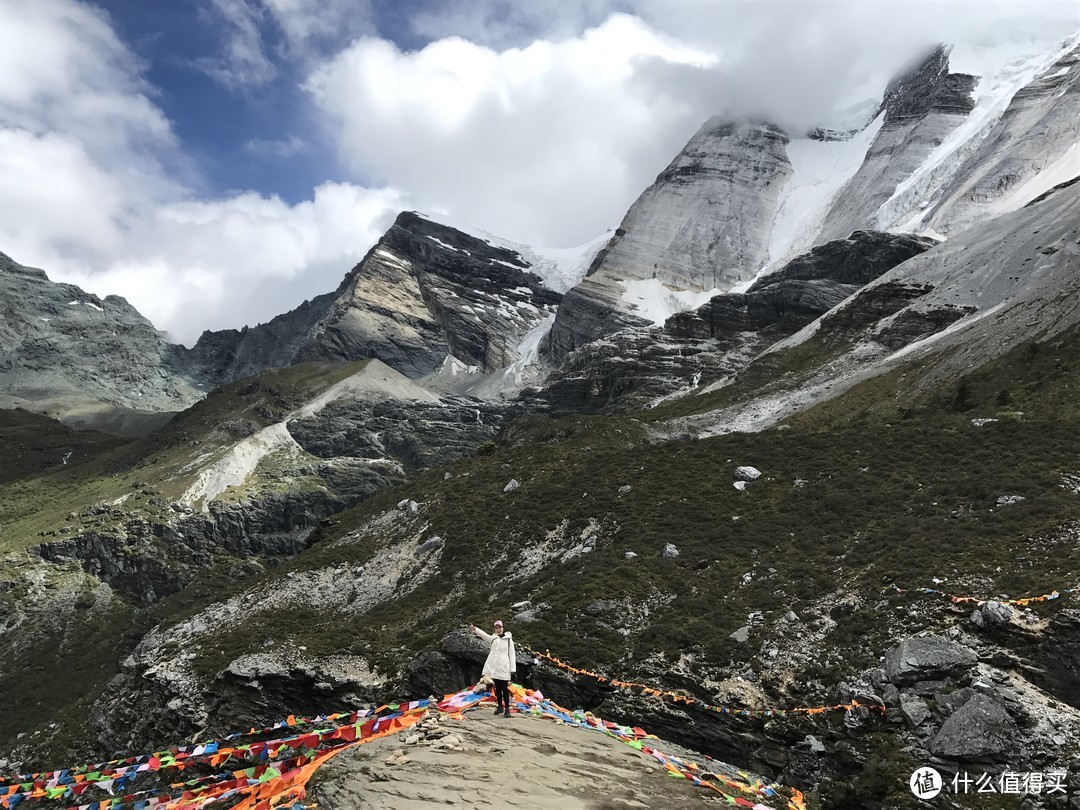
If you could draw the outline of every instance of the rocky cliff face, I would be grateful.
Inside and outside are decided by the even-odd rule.
[[[53,416],[71,424],[102,427],[120,432],[144,432],[162,421],[154,414],[182,410],[203,396],[193,379],[183,372],[179,351],[123,298],[114,295],[101,299],[73,285],[53,283],[42,270],[24,267],[0,253],[0,407],[19,407]]]
[[[939,46],[911,70],[895,79],[886,90],[879,115],[883,116],[883,123],[860,168],[838,193],[823,223],[817,238],[819,242],[842,237],[857,229],[879,227],[877,212],[893,195],[900,183],[907,179],[965,118],[975,105],[971,95],[977,77],[949,72],[948,48]]]
[[[204,332],[191,350],[185,353],[185,363],[193,376],[203,381],[208,390],[212,388],[257,374],[268,369],[290,366],[294,363],[300,348],[313,328],[327,313],[335,300],[335,293],[330,292],[306,301],[293,310],[255,327]]]
[[[506,367],[519,358],[518,347],[525,335],[539,324],[558,304],[560,295],[545,288],[520,255],[413,214],[401,214],[396,223],[342,283],[327,314],[311,329],[297,352],[296,360],[377,358],[408,376],[419,377],[436,371],[448,356],[488,372]]]
[[[736,123],[715,118],[706,123],[630,209],[608,246],[597,256],[585,280],[569,292],[560,306],[548,343],[549,354],[560,362],[572,351],[624,327],[656,321],[655,307],[633,303],[634,294],[647,299],[673,291],[704,293],[709,290],[724,290],[752,277],[768,260],[769,230],[782,186],[791,172],[785,153],[787,135],[767,124]]]
[[[548,274],[564,272],[559,260],[538,253],[527,259],[509,247],[498,246],[414,214],[404,213],[361,263],[346,276],[338,290],[314,298],[258,327],[204,333],[191,350],[172,344],[124,300],[114,296],[102,300],[71,285],[53,284],[42,271],[25,268],[0,255],[0,407],[22,407],[59,417],[71,423],[124,433],[145,433],[161,425],[171,413],[185,409],[214,388],[262,372],[311,360],[347,361],[376,357],[410,376],[424,376],[451,362],[477,374],[496,372],[523,361],[522,353],[535,351],[536,340],[525,339],[551,319],[561,298],[530,270],[534,261]]]
[[[673,394],[689,392],[739,370],[749,359],[775,342],[793,334],[889,270],[936,245],[935,240],[909,235],[859,231],[846,238],[819,246],[752,284],[745,293],[721,293],[695,311],[674,314],[662,327],[628,329],[580,349],[555,370],[543,387],[543,395],[557,412],[591,411],[616,405],[630,409]]]

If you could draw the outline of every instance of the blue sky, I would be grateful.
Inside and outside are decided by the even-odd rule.
[[[768,117],[795,134],[811,126],[835,124],[839,109],[854,100],[876,99],[890,75],[930,42],[1010,38],[1036,53],[1080,27],[1076,0],[498,0],[0,0],[0,252],[99,295],[121,294],[174,339],[191,344],[202,331],[260,323],[336,286],[403,209],[420,210],[449,224],[543,247],[583,245],[614,226],[703,121],[712,115]]]
[[[154,99],[171,121],[188,154],[197,162],[208,193],[222,195],[242,188],[277,194],[293,204],[309,198],[314,187],[326,179],[345,179],[333,145],[310,115],[310,100],[301,88],[304,65],[281,54],[286,45],[282,32],[268,17],[261,18],[259,28],[266,54],[277,70],[274,76],[254,86],[227,85],[199,65],[217,59],[231,34],[216,10],[201,0],[103,0],[98,5],[109,13],[121,37],[146,64],[146,78],[159,92]],[[403,43],[413,38],[408,31],[395,28]],[[391,13],[387,22],[394,25],[397,14]]]

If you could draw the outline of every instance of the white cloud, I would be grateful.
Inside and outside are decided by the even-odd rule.
[[[196,61],[196,66],[224,85],[235,88],[264,85],[274,79],[277,74],[277,68],[264,52],[262,32],[260,26],[265,12],[261,6],[247,0],[208,0],[211,11],[225,27],[225,36],[222,53],[212,57],[204,57]]]
[[[626,0],[640,16],[616,14],[590,26],[620,0],[510,2],[505,0],[450,4],[415,20],[417,32],[458,32],[480,41],[447,36],[411,53],[375,36],[358,39],[319,64],[320,53],[370,27],[369,4],[330,0],[211,0],[230,21],[228,49],[215,65],[238,82],[265,82],[281,52],[268,50],[261,33],[280,27],[289,59],[314,66],[306,86],[320,113],[302,132],[328,126],[339,140],[341,157],[362,177],[376,177],[381,187],[325,182],[298,206],[256,192],[202,200],[180,143],[142,76],[143,67],[119,40],[107,16],[82,0],[0,0],[0,251],[100,294],[122,293],[161,327],[188,342],[205,328],[237,327],[267,319],[332,288],[403,207],[440,212],[453,224],[481,228],[511,239],[556,246],[585,242],[614,224],[708,115],[721,111],[765,113],[797,127],[823,115],[855,78],[872,94],[917,44],[937,39],[1018,33],[1022,36],[1065,35],[1076,4],[934,2],[933,7],[871,0],[865,3],[738,3],[731,0]],[[271,159],[307,157],[302,142],[274,133],[250,141],[244,150]],[[1029,20],[1003,23],[1021,10]]]
[[[261,0],[269,11],[284,34],[294,55],[303,54],[312,48],[332,43],[344,44],[360,34],[372,32],[372,0]]]
[[[537,39],[555,40],[579,35],[582,31],[599,24],[616,12],[630,10],[628,2],[617,0],[531,0],[525,3],[518,0],[472,0],[464,3],[444,3],[418,11],[410,17],[410,28],[417,34],[430,40],[457,37],[494,48],[501,48],[526,45]]]
[[[308,85],[319,106],[341,123],[341,153],[360,173],[378,176],[396,188],[408,189],[424,208],[447,211],[454,222],[475,225],[513,239],[543,243],[585,242],[614,223],[646,183],[667,163],[700,121],[701,113],[682,102],[677,92],[642,92],[636,78],[652,62],[700,69],[712,60],[707,53],[659,34],[631,16],[617,15],[576,37],[498,51],[457,38],[439,40],[416,52],[404,53],[387,41],[368,37],[355,43],[311,77]]]
[[[102,294],[119,293],[156,324],[165,325],[178,340],[190,343],[206,328],[233,328],[265,321],[297,305],[302,300],[333,290],[344,274],[387,229],[402,202],[394,190],[370,190],[347,184],[326,183],[314,190],[313,200],[290,206],[282,200],[249,193],[217,201],[178,202],[147,209],[127,223],[132,228],[125,250],[103,267],[85,268],[67,265],[63,278]]]
[[[264,157],[289,158],[308,152],[308,144],[296,134],[284,139],[251,139],[242,146],[243,151],[253,155]]]
[[[507,0],[479,0],[468,4],[445,4],[413,21],[418,31],[432,35],[457,32],[478,41],[450,36],[408,53],[376,37],[359,40],[316,70],[306,86],[322,109],[337,123],[340,156],[362,176],[375,176],[409,192],[428,210],[442,212],[455,224],[476,226],[521,241],[562,246],[585,241],[614,223],[706,118],[714,114],[769,119],[796,132],[816,126],[854,123],[839,111],[859,102],[877,101],[889,78],[933,42],[986,38],[1056,39],[1075,28],[1080,7],[1076,2],[932,0],[840,2],[833,0],[626,0],[638,16],[615,14],[583,32],[576,26],[616,5],[617,0],[518,3]]]
[[[328,182],[315,189],[311,200],[292,206],[277,198],[247,192],[217,200],[203,200],[175,177],[185,160],[168,121],[150,99],[137,62],[117,38],[106,16],[75,0],[28,3],[0,0],[0,249],[22,263],[45,268],[53,279],[72,282],[100,295],[122,294],[160,328],[189,343],[205,328],[235,327],[268,319],[313,296],[330,290],[388,226],[403,203],[397,191]],[[290,140],[271,146],[269,140],[264,146],[288,151],[299,147]]]

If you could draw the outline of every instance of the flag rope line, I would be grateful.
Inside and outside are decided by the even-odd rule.
[[[61,800],[80,797],[92,786],[111,794],[109,799],[75,806],[78,810],[102,810],[130,805],[135,809],[197,807],[221,799],[223,789],[229,796],[256,792],[267,782],[290,776],[289,784],[299,783],[301,772],[315,762],[321,763],[330,753],[398,731],[418,721],[431,703],[425,700],[393,706],[398,710],[389,715],[375,716],[376,710],[339,714],[338,717],[360,718],[347,724],[281,739],[254,743],[234,748],[222,748],[218,742],[200,745],[207,750],[189,755],[180,760],[169,759],[167,755],[147,755],[131,759],[148,761],[137,767],[122,766],[111,773],[85,770],[93,766],[48,772],[49,779],[17,782],[0,791],[0,808],[13,808],[25,800]],[[172,769],[182,770],[199,765],[217,768],[230,759],[242,760],[258,757],[264,764],[229,772],[201,776],[195,779],[119,796],[114,795],[114,790],[128,785],[142,773]],[[298,756],[275,763],[267,763],[286,749],[301,751]],[[175,796],[163,795],[178,792],[185,803],[178,804]],[[209,797],[201,795],[213,789],[217,791]],[[328,742],[329,748],[317,749]],[[243,735],[229,735],[229,740]]]
[[[643,683],[619,680],[588,669],[575,666],[546,652],[539,652],[522,645],[518,645],[535,657],[544,660],[565,671],[594,679],[601,683],[622,689],[638,689],[643,694],[669,700],[703,709],[711,712],[729,716],[780,717],[795,715],[817,715],[840,710],[849,711],[861,708],[884,713],[886,707],[882,704],[859,701],[814,707],[797,707],[777,709],[760,709],[738,708],[713,704],[670,691],[658,689]]]
[[[992,597],[988,598],[955,595],[945,591],[933,588],[902,588],[892,582],[882,590],[884,592],[909,593],[919,593],[929,595],[935,595],[948,599],[954,603],[973,603],[980,607],[988,602],[993,601],[1008,605],[1024,606],[1034,603],[1054,601],[1064,595],[1080,593],[1080,585],[1050,592],[1045,594],[1014,599]]]

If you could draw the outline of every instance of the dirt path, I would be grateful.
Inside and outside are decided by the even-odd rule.
[[[504,808],[528,808],[532,810],[615,810],[623,808],[666,810],[725,802],[719,797],[665,773],[653,759],[599,732],[568,727],[546,720],[519,715],[508,718],[494,716],[490,707],[468,712],[464,720],[427,721],[426,740],[408,745],[406,741],[426,734],[413,731],[365,744],[344,752],[323,768],[312,785],[314,798],[320,810],[410,810],[440,806],[497,810]],[[398,750],[409,759],[400,765],[385,763]],[[434,735],[449,733],[432,745]]]

